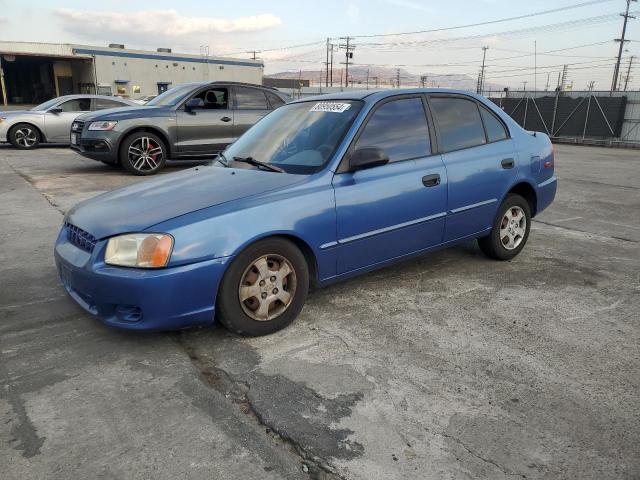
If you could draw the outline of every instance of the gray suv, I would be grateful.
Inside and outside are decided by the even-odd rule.
[[[274,89],[257,85],[229,82],[180,84],[158,96],[142,107],[123,108],[86,114],[77,118],[71,126],[70,147],[84,156],[110,164],[120,164],[128,171],[137,175],[148,175],[157,173],[168,159],[196,159],[208,157],[221,152],[267,113],[289,101],[289,96]]]

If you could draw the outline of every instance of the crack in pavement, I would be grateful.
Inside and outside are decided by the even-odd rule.
[[[7,161],[6,163],[13,172],[24,180],[38,193],[54,208],[60,213],[64,216],[67,213],[57,204],[56,204],[51,195],[49,195],[39,190],[35,184],[35,180],[31,177],[15,168],[11,162]]]
[[[214,389],[220,393],[239,409],[243,413],[249,417],[263,429],[276,445],[284,447],[300,458],[303,471],[313,480],[346,480],[324,459],[309,452],[291,437],[268,422],[253,404],[248,395],[250,388],[249,384],[235,378],[225,370],[200,357],[192,346],[188,345],[181,333],[176,341],[185,352],[200,375],[201,380],[209,387]]]

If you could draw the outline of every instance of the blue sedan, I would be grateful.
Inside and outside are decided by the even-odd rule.
[[[526,245],[532,219],[553,201],[556,191],[553,145],[545,134],[525,131],[494,104],[469,92],[431,89],[410,89],[340,93],[299,100],[277,109],[255,125],[212,163],[109,192],[79,204],[68,213],[55,245],[55,261],[64,286],[74,300],[109,326],[139,330],[167,330],[209,325],[217,319],[229,329],[243,335],[261,335],[277,331],[292,322],[300,312],[311,286],[322,286],[431,251],[475,238],[486,255],[499,260],[513,259]]]

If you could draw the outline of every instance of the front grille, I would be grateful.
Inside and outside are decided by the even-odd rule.
[[[81,133],[84,127],[84,122],[80,121],[75,121],[72,123],[71,130],[72,132],[77,133]]]
[[[93,236],[87,232],[68,222],[65,222],[64,227],[66,229],[67,237],[68,241],[77,247],[89,253],[92,253],[96,243],[97,239]]]

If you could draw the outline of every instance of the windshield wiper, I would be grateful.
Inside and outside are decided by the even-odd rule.
[[[262,167],[274,172],[285,173],[285,171],[281,168],[271,164],[257,160],[250,156],[246,157],[240,157],[234,156],[233,159],[235,161],[245,163],[258,167]]]

